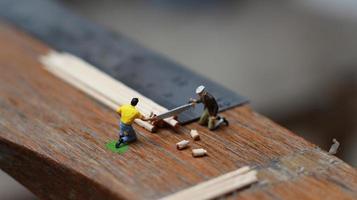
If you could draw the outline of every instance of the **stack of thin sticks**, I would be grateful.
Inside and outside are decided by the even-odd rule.
[[[115,110],[121,105],[126,104],[134,97],[140,98],[140,102],[137,106],[138,110],[143,114],[148,116],[152,113],[159,114],[169,110],[158,104],[122,83],[114,79],[108,75],[95,68],[94,66],[75,56],[67,53],[61,53],[52,51],[39,59],[46,67],[46,69],[62,79],[96,99],[107,106]],[[154,131],[155,127],[148,122],[145,122],[137,118],[134,122],[152,132]],[[172,126],[176,126],[179,123],[171,117],[163,120]]]
[[[257,174],[257,170],[252,170],[249,166],[245,166],[236,170],[220,176],[210,180],[189,188],[163,198],[162,200],[172,200],[191,199],[200,200],[213,199],[218,197],[249,185],[258,181]]]

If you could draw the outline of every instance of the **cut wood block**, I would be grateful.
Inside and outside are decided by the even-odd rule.
[[[177,148],[177,149],[181,150],[188,147],[189,141],[185,140],[183,140],[181,141],[176,144]]]
[[[204,148],[201,148],[197,149],[193,149],[192,151],[192,155],[195,157],[201,157],[207,155],[207,150],[203,149]]]
[[[197,130],[196,129],[192,129],[190,132],[190,134],[194,141],[195,140],[199,140],[200,138],[200,137]]]

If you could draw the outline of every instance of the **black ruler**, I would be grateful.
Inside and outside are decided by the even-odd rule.
[[[85,60],[111,76],[168,109],[171,109],[182,105],[186,103],[190,97],[195,97],[195,88],[200,85],[205,85],[208,91],[216,97],[220,107],[220,111],[245,103],[247,99],[200,75],[193,72],[181,65],[172,61],[157,53],[143,47],[123,35],[108,30],[75,14],[60,3],[53,0],[0,0],[0,16],[4,19],[48,44],[53,48],[57,50],[71,53]],[[202,104],[194,109],[182,113],[179,117],[180,122],[185,123],[198,118],[202,111]]]

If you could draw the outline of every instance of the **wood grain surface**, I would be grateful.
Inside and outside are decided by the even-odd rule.
[[[163,197],[247,165],[254,166],[258,173],[259,182],[250,187],[226,196],[227,198],[254,199],[357,199],[357,175],[356,170],[339,159],[329,154],[268,119],[252,111],[248,105],[232,109],[222,113],[230,122],[230,126],[212,132],[194,123],[176,129],[161,129],[156,133],[151,133],[137,126],[139,140],[130,146],[125,154],[114,154],[105,148],[105,142],[117,138],[119,120],[114,112],[46,71],[38,60],[39,56],[46,54],[51,49],[41,42],[1,22],[0,30],[0,167],[28,188],[42,199],[155,199]],[[178,151],[175,144],[184,139],[190,140],[189,129],[197,129],[202,140],[191,142],[191,148],[205,148],[208,152],[208,156],[200,158],[193,158],[190,149]]]

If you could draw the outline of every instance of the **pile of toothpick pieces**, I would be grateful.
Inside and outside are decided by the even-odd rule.
[[[201,148],[196,148],[198,149],[192,149],[192,155],[195,157],[201,157],[207,155],[207,151],[205,149]],[[187,149],[189,147],[189,143],[191,143],[187,140],[183,140],[177,143],[176,144],[177,149],[180,150]],[[193,140],[200,140],[200,137],[198,131],[194,129],[193,128],[190,132],[190,136],[191,136]]]

